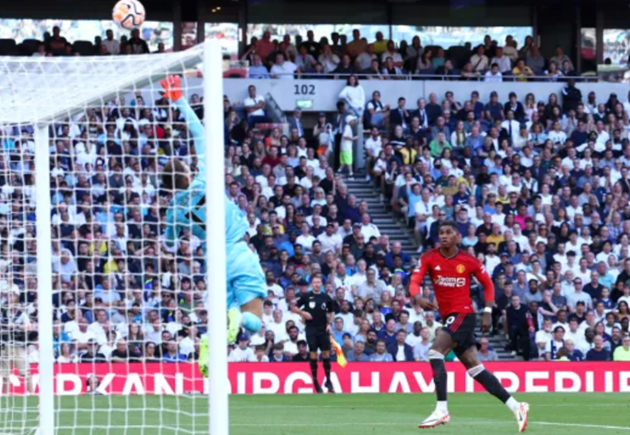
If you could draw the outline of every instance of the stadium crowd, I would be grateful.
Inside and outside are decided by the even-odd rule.
[[[553,56],[544,59],[532,36],[527,36],[520,47],[512,35],[507,35],[504,41],[499,42],[487,34],[481,43],[474,46],[472,42],[446,48],[437,45],[423,46],[420,34],[409,41],[386,40],[382,32],[377,32],[375,40],[370,42],[355,28],[350,42],[344,34],[335,33],[316,41],[312,30],[307,32],[306,37],[284,35],[282,41],[272,39],[269,31],[263,32],[262,38],[252,37],[242,59],[249,61],[249,77],[291,79],[295,77],[310,78],[328,78],[354,74],[371,79],[398,79],[410,74],[445,77],[454,80],[481,80],[489,82],[501,82],[504,78],[519,81],[537,80],[554,81],[580,76],[573,63],[560,46],[555,47]],[[144,54],[150,52],[149,47],[137,29],[117,40],[112,30],[107,30],[104,38],[96,35],[93,42],[83,41],[70,42],[62,35],[59,27],[54,27],[50,33],[46,32],[41,42],[30,40],[28,45],[2,54],[16,54],[21,52],[35,56],[120,55]],[[163,53],[165,49],[164,43],[160,42],[155,53]]]
[[[555,47],[553,56],[545,59],[531,36],[526,37],[522,46],[510,35],[501,43],[486,35],[482,43],[474,46],[469,41],[463,46],[444,48],[440,46],[422,46],[421,36],[414,36],[411,42],[386,40],[382,32],[376,32],[376,40],[369,42],[355,28],[350,42],[344,34],[334,33],[316,42],[313,31],[308,31],[305,39],[300,35],[296,35],[293,42],[290,35],[285,35],[282,41],[272,40],[269,30],[259,39],[254,36],[242,58],[250,62],[249,78],[269,78],[292,79],[296,76],[313,79],[346,76],[354,74],[371,79],[400,79],[410,74],[444,77],[455,80],[481,80],[489,82],[501,82],[505,78],[518,81],[538,80],[553,81],[580,76],[573,63],[560,46]]]
[[[461,233],[461,247],[476,255],[494,279],[497,292],[493,315],[494,332],[509,335],[510,350],[528,360],[630,360],[630,259],[628,255],[630,240],[630,101],[592,93],[584,97],[570,80],[559,96],[551,94],[547,102],[536,102],[532,95],[518,95],[518,84],[505,102],[496,93],[482,103],[476,90],[459,102],[450,91],[441,98],[432,93],[412,110],[401,97],[396,108],[383,107],[376,92],[365,106],[364,117],[370,132],[366,145],[369,177],[392,213],[412,227],[421,253],[437,244],[437,228],[443,220],[455,220]],[[189,361],[197,358],[200,336],[206,332],[208,287],[202,241],[188,233],[173,249],[164,244],[165,212],[174,193],[161,187],[160,172],[172,156],[196,167],[195,147],[179,111],[158,94],[155,101],[146,103],[141,96],[113,102],[51,126],[52,246],[55,318],[54,339],[57,362],[96,361]],[[347,123],[355,119],[339,104],[340,112],[329,119],[324,112],[313,129],[303,127],[299,110],[289,120],[289,135],[283,135],[279,127],[267,129],[265,100],[250,86],[242,107],[234,106],[225,98],[226,195],[241,208],[249,223],[248,240],[266,274],[268,296],[264,303],[263,328],[256,336],[241,335],[230,349],[230,361],[306,361],[308,356],[301,317],[291,312],[297,296],[308,290],[311,277],[320,273],[334,302],[335,315],[332,333],[350,361],[424,361],[440,324],[439,313],[425,312],[407,296],[407,283],[418,253],[404,252],[372,223],[368,203],[353,196],[336,170],[341,162],[334,154],[347,136]],[[26,316],[36,323],[37,299],[34,160],[33,127],[6,126],[0,130],[0,250],[0,302],[6,318]],[[498,359],[486,338],[481,339],[478,350],[484,362]],[[203,118],[200,97],[188,94],[193,109]],[[37,345],[29,344],[29,359],[38,360]],[[482,304],[480,288],[472,288],[475,305]],[[433,298],[430,284],[423,289],[424,298]],[[350,87],[360,87],[358,80],[349,79]]]

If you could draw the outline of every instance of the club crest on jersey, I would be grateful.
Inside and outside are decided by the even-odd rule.
[[[456,266],[456,271],[461,274],[465,272],[465,266],[461,264],[460,264]]]
[[[316,301],[310,301],[309,304],[309,308],[314,309],[316,305]]]

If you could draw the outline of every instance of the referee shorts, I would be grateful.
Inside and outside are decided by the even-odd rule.
[[[450,335],[453,343],[452,349],[457,357],[467,350],[471,347],[476,345],[476,338],[474,333],[476,328],[477,321],[475,313],[457,313],[446,316],[443,329]]]
[[[331,344],[329,332],[325,331],[307,331],[306,333],[307,343],[309,348],[309,352],[317,352],[318,349],[323,352],[324,351],[331,351]]]

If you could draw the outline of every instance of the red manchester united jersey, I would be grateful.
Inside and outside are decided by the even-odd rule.
[[[419,260],[417,268],[413,272],[410,285],[410,293],[413,297],[421,293],[421,284],[428,271],[433,286],[440,313],[443,318],[454,313],[475,313],[470,295],[471,277],[476,277],[483,287],[486,303],[494,301],[494,288],[492,280],[480,261],[465,251],[459,250],[454,257],[448,258],[441,253],[439,247],[426,252]]]

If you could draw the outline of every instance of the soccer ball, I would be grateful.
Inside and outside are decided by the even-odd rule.
[[[115,5],[112,12],[113,20],[121,27],[125,29],[130,30],[140,27],[143,23],[145,19],[145,10],[143,5],[137,0],[120,0]]]

